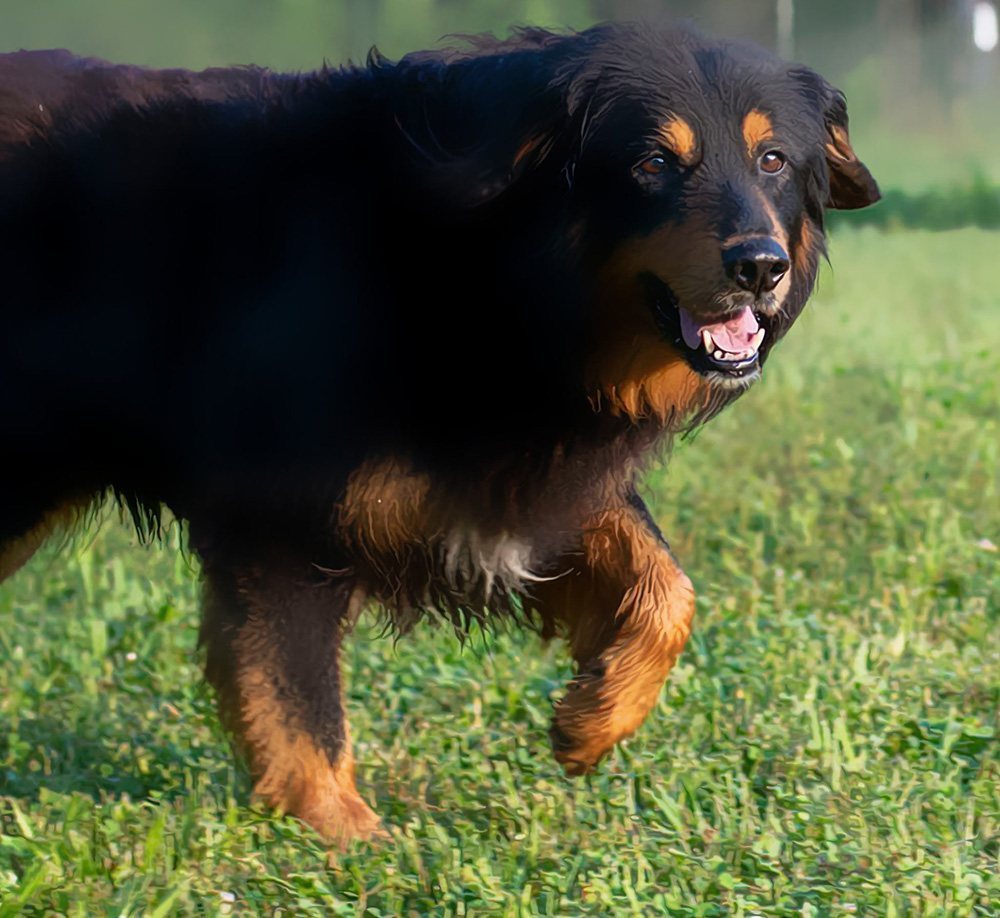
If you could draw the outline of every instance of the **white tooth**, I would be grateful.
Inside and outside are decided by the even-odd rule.
[[[761,327],[754,335],[750,342],[752,350],[757,351],[765,336],[765,330]]]
[[[722,360],[726,358],[722,350],[717,350],[714,351],[713,357],[718,360]]]
[[[712,353],[714,342],[712,338],[711,333],[708,329],[702,329],[701,334],[703,345],[706,353]]]

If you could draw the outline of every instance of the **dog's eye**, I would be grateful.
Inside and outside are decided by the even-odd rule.
[[[660,155],[653,155],[640,163],[638,168],[648,175],[660,175],[667,169],[667,162],[664,156]]]
[[[786,164],[787,160],[783,153],[776,150],[772,150],[763,154],[759,161],[759,166],[760,170],[768,174],[776,174],[781,172]]]

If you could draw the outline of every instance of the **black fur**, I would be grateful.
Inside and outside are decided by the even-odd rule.
[[[708,86],[789,107],[809,151],[795,197],[818,217],[827,186],[814,82],[799,94],[795,72],[755,50],[709,42],[689,32],[652,33],[642,28],[605,25],[576,36],[529,30],[506,42],[479,39],[470,50],[414,54],[399,63],[292,78],[235,71],[228,101],[205,101],[169,85],[142,105],[79,105],[8,157],[0,190],[0,269],[4,281],[0,377],[9,407],[5,427],[12,450],[4,504],[19,508],[7,534],[65,496],[113,488],[134,508],[167,502],[183,517],[208,508],[220,519],[262,518],[295,528],[338,494],[345,473],[373,451],[415,451],[433,468],[489,462],[518,442],[538,447],[595,426],[580,395],[583,326],[588,312],[580,262],[664,218],[663,205],[643,199],[614,165],[640,153],[650,117]],[[519,144],[541,131],[555,133],[542,163],[512,165]],[[584,208],[599,215],[591,239],[567,252],[568,227]]]
[[[429,547],[393,559],[396,571],[350,546],[336,519],[352,471],[378,457],[404,457],[413,475],[425,475],[447,518],[432,525],[527,534],[540,573],[578,545],[581,521],[612,490],[629,505],[641,457],[671,434],[711,415],[742,390],[717,386],[701,406],[649,421],[602,409],[587,387],[594,317],[597,270],[618,252],[666,223],[709,217],[720,235],[759,229],[754,188],[764,188],[792,240],[811,219],[816,234],[781,313],[769,318],[762,362],[806,302],[821,249],[823,206],[857,206],[878,196],[862,164],[838,158],[834,184],[825,152],[831,124],[847,126],[842,97],[815,75],[746,46],[711,41],[690,30],[606,24],[577,34],[524,29],[508,39],[476,38],[457,48],[412,54],[395,64],[373,55],[366,67],[287,76],[242,69],[185,73],[119,68],[58,53],[0,56],[0,377],[6,474],[0,481],[0,545],[15,543],[60,507],[112,493],[132,512],[141,533],[157,529],[161,506],[187,521],[211,582],[208,672],[225,696],[237,676],[227,657],[233,639],[272,597],[293,660],[282,664],[289,708],[333,760],[340,754],[342,729],[335,650],[354,587],[405,611],[438,604],[466,619],[502,597],[464,590]],[[766,185],[740,155],[739,116],[754,107],[774,113],[793,169],[779,184]],[[701,162],[650,178],[635,171],[671,112],[688,119],[704,147]],[[323,588],[332,612],[327,625],[317,625],[317,594]],[[304,619],[287,619],[299,590]]]

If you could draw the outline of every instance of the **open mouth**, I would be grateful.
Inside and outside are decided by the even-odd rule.
[[[760,366],[760,350],[767,333],[764,317],[747,305],[714,317],[697,316],[681,306],[669,286],[656,277],[647,276],[653,312],[662,333],[679,347],[693,368],[704,374],[739,380],[756,375]]]

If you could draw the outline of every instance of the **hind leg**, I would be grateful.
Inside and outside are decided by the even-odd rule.
[[[28,561],[47,539],[59,532],[70,528],[91,501],[89,497],[68,499],[47,510],[38,508],[34,505],[21,499],[8,500],[6,495],[0,495],[0,504],[3,508],[3,517],[0,521],[0,582],[13,575]]]
[[[570,573],[538,587],[537,605],[549,632],[565,631],[579,671],[555,711],[551,733],[556,757],[570,775],[589,772],[613,745],[636,730],[653,707],[672,666],[688,639],[694,608],[694,591],[636,493],[628,492],[620,502],[587,520],[582,535],[582,555],[572,557]]]
[[[356,791],[349,729],[342,704],[339,647],[347,626],[351,587],[348,583],[327,584],[307,565],[222,565],[208,556],[205,563],[206,587],[201,640],[207,651],[206,676],[215,687],[224,723],[232,730],[249,759],[257,794],[279,809],[305,820],[328,840],[342,845],[352,838],[368,838],[379,832],[379,819]]]

